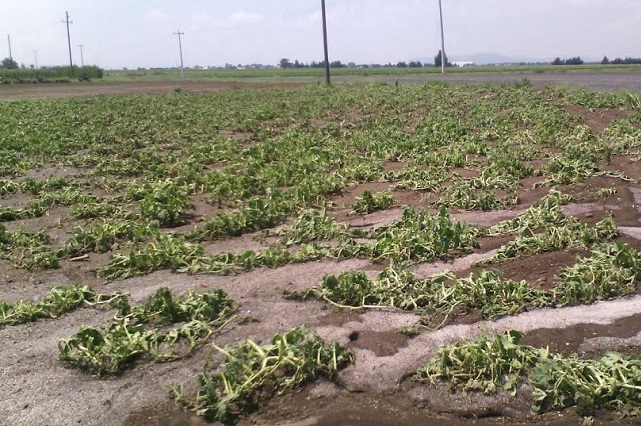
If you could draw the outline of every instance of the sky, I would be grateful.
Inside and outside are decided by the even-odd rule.
[[[6,34],[10,34],[13,57],[17,62],[28,66],[35,63],[36,51],[39,66],[68,64],[66,29],[62,21],[69,11],[72,49],[75,64],[81,61],[79,44],[83,45],[84,62],[105,68],[172,67],[180,65],[177,31],[182,31],[184,66],[220,66],[225,64],[278,63],[281,58],[309,62],[323,58],[320,0],[0,0],[0,58],[9,56]],[[641,0],[442,0],[447,56],[462,61],[470,54],[493,53],[515,58],[548,60],[578,56],[589,58],[641,57]],[[384,63],[431,58],[439,51],[438,0],[327,0],[330,61],[365,63]]]

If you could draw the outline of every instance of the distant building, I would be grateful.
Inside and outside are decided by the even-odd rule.
[[[459,67],[468,67],[475,66],[475,63],[471,61],[454,61],[453,64],[454,66]]]

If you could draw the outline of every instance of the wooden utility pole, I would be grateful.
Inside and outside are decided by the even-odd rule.
[[[443,19],[442,6],[442,0],[439,0],[439,7],[441,38],[441,70],[442,74],[445,74],[446,64],[445,44],[444,37]]]
[[[32,52],[34,53],[35,61],[35,69],[37,70],[39,69],[38,64],[38,58],[37,54],[38,52],[39,51],[35,50]]]
[[[184,35],[184,32],[181,32],[179,28],[178,32],[173,33],[173,34],[178,36],[179,44],[180,61],[181,65],[181,76],[183,80],[185,78],[184,71],[183,57],[182,48],[181,36]]]
[[[326,84],[329,85],[331,84],[330,73],[330,68],[328,50],[327,24],[326,23],[326,13],[325,0],[321,0],[322,15],[324,50],[325,70]]]
[[[86,46],[82,44],[79,44],[78,46],[80,50],[81,56],[81,65],[84,69],[84,61],[83,48]]]
[[[8,45],[9,53],[9,58],[13,61],[12,53],[12,49],[11,44],[10,34],[7,34]]]
[[[68,48],[70,64],[70,69],[71,75],[73,78],[74,74],[74,71],[71,46],[70,33],[69,25],[73,23],[73,21],[70,21],[68,12],[66,10],[65,14],[65,18],[66,19],[61,22],[66,24],[67,35],[68,41]]]

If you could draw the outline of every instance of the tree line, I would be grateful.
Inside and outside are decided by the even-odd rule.
[[[330,68],[336,68],[359,67],[363,68],[374,67],[386,67],[409,68],[437,67],[441,67],[442,55],[441,50],[435,55],[433,64],[416,60],[405,62],[407,61],[401,61],[394,64],[390,63],[385,65],[377,64],[362,64],[358,65],[352,62],[345,64],[339,60],[330,62]],[[282,58],[279,62],[279,67],[282,69],[318,68],[325,68],[325,61],[313,61],[310,63],[299,62],[297,59],[292,62],[289,58]],[[445,55],[446,66],[449,67],[454,66]]]
[[[601,62],[601,64],[607,65],[608,64],[613,64],[617,65],[624,64],[641,64],[641,58],[626,57],[625,59],[620,58],[618,57],[613,60],[610,61],[607,56],[604,56],[604,57]]]
[[[604,65],[612,64],[616,65],[629,64],[641,64],[641,58],[627,57],[624,59],[618,57],[613,60],[609,60],[607,56],[605,56],[600,63]],[[567,59],[561,59],[560,57],[556,57],[551,63],[553,65],[583,65],[584,61],[580,57],[576,57]]]

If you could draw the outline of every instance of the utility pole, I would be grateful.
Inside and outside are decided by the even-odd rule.
[[[11,43],[10,34],[7,34],[8,45],[9,53],[9,57],[13,62],[12,52]]]
[[[331,85],[330,76],[330,68],[328,50],[327,24],[326,21],[326,13],[325,0],[321,0],[323,33],[324,47],[325,72],[326,81],[326,85]]]
[[[74,70],[73,65],[72,54],[70,36],[70,32],[69,25],[73,23],[73,21],[70,21],[68,12],[66,10],[65,14],[65,18],[66,19],[61,22],[66,24],[68,43],[68,48],[70,64],[70,68],[71,76],[74,77]]]
[[[442,4],[442,0],[439,0],[439,11],[440,19],[441,41],[441,73],[445,75],[446,61],[445,47],[444,34],[443,21]]]
[[[179,47],[181,66],[181,76],[183,80],[185,78],[184,73],[184,67],[183,58],[182,47],[181,36],[185,34],[179,30],[178,28],[178,32],[173,33],[173,34],[178,36],[179,43]]]
[[[40,69],[38,67],[38,58],[37,54],[38,52],[39,51],[35,50],[32,52],[34,53],[35,61],[35,68],[36,70]]]
[[[86,46],[82,44],[79,44],[78,46],[80,50],[81,58],[81,65],[84,69],[84,63],[83,48]]]

